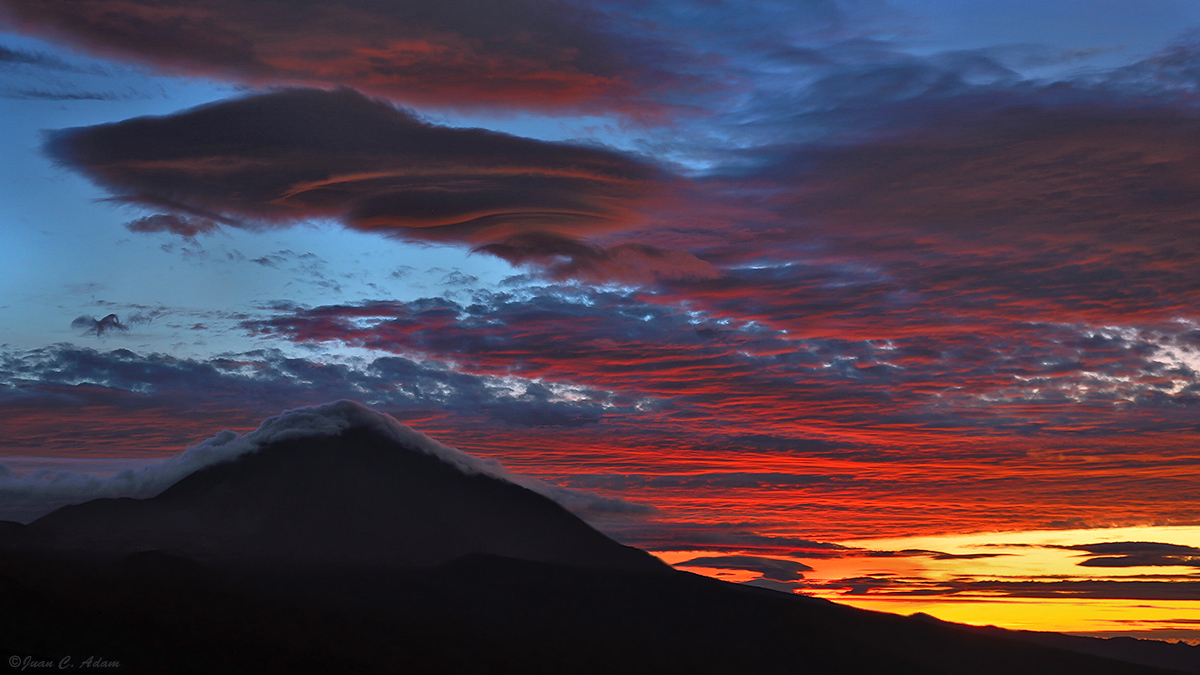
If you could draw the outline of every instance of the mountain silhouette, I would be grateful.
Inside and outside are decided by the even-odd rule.
[[[153,550],[210,564],[265,565],[429,567],[472,554],[489,554],[524,560],[629,570],[664,571],[669,568],[649,554],[614,542],[552,500],[493,474],[497,469],[430,440],[357,404],[342,401],[322,409],[332,420],[346,420],[349,427],[315,435],[284,434],[234,458],[197,470],[151,499],[109,498],[63,507],[26,526],[15,539],[19,548],[88,557],[115,558]]]
[[[1005,632],[859,610],[816,599],[730,583],[673,570],[648,554],[613,541],[497,465],[460,453],[355,403],[343,402],[274,417],[245,437],[226,433],[142,477],[148,484],[185,474],[155,497],[105,498],[58,509],[29,524],[0,523],[0,655],[11,663],[83,664],[88,657],[118,664],[121,673],[617,673],[848,673],[1164,675],[1188,656],[1183,650],[1158,660],[1154,655],[1098,656],[1105,641],[1072,641],[1061,649]],[[546,484],[530,483],[544,493],[559,494]]]

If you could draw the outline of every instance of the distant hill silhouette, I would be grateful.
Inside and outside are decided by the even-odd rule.
[[[1041,645],[1105,657],[1189,673],[1200,673],[1200,645],[1190,645],[1186,643],[1127,637],[1117,637],[1101,639],[1049,632],[1005,629],[993,626],[957,626],[958,628],[979,634],[1019,640]],[[924,614],[915,614],[915,619],[947,625],[955,625]]]
[[[983,629],[866,611],[674,571],[644,552],[615,543],[549,499],[505,479],[502,472],[349,404],[340,402],[306,417],[312,428],[283,421],[256,431],[261,443],[192,472],[157,496],[146,499],[101,499],[57,510],[27,525],[0,523],[0,657],[80,663],[89,656],[119,662],[121,673],[738,673],[1154,674],[1172,671],[1041,645]]]

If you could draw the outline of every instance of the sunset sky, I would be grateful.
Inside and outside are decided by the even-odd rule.
[[[94,493],[102,477],[170,457],[226,428],[243,433],[283,410],[349,398],[379,409],[442,442],[558,485],[613,498],[580,515],[615,537],[694,571],[891,611],[984,624],[1200,640],[1200,4],[1190,0],[690,0],[457,0],[0,0],[0,499],[18,519]]]

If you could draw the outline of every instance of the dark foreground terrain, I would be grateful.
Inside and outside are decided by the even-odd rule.
[[[977,628],[858,610],[828,602],[723,582],[672,570],[644,552],[620,546],[548,499],[499,477],[462,468],[467,460],[354,404],[342,403],[304,412],[354,422],[340,433],[266,443],[246,455],[198,470],[150,499],[102,499],[57,510],[30,524],[0,523],[0,658],[12,672],[231,673],[652,673],[1073,674],[1101,675],[1200,672],[1200,648],[1156,643],[1125,650],[1123,643]]]
[[[0,659],[14,655],[58,663],[67,656],[77,665],[90,657],[118,662],[123,673],[1030,673],[1146,674],[1166,671],[996,636],[956,625],[861,611],[827,602],[759,590],[677,572],[658,574],[587,569],[485,556],[471,556],[430,569],[216,570],[162,554],[146,553],[102,565],[52,560],[31,554],[9,554],[0,559]]]

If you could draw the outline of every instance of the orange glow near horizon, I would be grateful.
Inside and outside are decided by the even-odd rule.
[[[1078,583],[1084,586],[1111,582],[1194,583],[1200,580],[1200,559],[1185,556],[1183,564],[1168,566],[1081,567],[1088,554],[1067,547],[1110,543],[1153,542],[1200,548],[1200,526],[1148,526],[1096,529],[1018,531],[842,541],[846,555],[827,558],[770,557],[801,562],[813,568],[795,591],[863,609],[906,615],[924,613],[946,621],[976,625],[993,625],[1008,629],[1181,640],[1200,645],[1200,600],[1153,596],[1145,591],[1114,589],[1105,597],[1089,597],[1063,584]],[[678,568],[737,583],[760,581],[763,576],[751,570],[730,570],[680,564],[699,557],[731,554],[700,550],[660,552],[655,555]],[[886,585],[874,589],[862,583],[864,579],[886,580]]]

